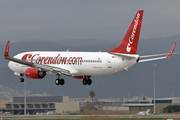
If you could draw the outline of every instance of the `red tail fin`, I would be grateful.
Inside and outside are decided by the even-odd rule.
[[[143,14],[143,10],[138,10],[132,22],[123,39],[119,45],[119,46],[108,51],[107,52],[121,53],[126,54],[136,54],[138,45],[139,38],[141,26]]]

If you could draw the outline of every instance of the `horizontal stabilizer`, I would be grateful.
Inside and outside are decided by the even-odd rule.
[[[145,62],[158,60],[168,58],[166,57],[157,57],[159,58],[155,58],[149,59],[139,60],[139,62]]]
[[[127,54],[115,53],[108,53],[116,56],[119,56],[126,59],[132,59],[140,57],[138,56],[140,55],[135,55]]]
[[[165,54],[160,54],[150,55],[140,56],[140,59],[148,58],[155,57],[164,56],[168,56],[170,54],[168,53],[163,53]],[[171,53],[174,54],[179,54],[177,53]]]
[[[168,58],[172,56],[172,54],[179,54],[177,53],[173,53],[174,50],[176,45],[176,42],[175,42],[169,53],[161,54],[150,55],[142,56],[138,57],[140,58],[139,62],[143,62],[152,61],[163,59]],[[143,59],[145,58],[151,58],[149,59]],[[152,58],[152,57],[156,57],[157,58]],[[160,58],[160,56],[161,56],[161,57]],[[163,56],[163,57],[162,58],[162,56]]]

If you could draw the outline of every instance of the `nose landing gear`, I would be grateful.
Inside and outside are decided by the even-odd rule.
[[[21,78],[19,80],[20,82],[24,82],[24,77],[23,79],[24,74],[20,74]]]

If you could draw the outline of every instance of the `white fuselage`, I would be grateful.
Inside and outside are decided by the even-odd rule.
[[[140,55],[132,55],[136,58],[128,59],[126,59],[121,56],[112,55],[112,54],[105,52],[62,52],[38,51],[35,51],[31,52],[27,52],[21,53],[13,57],[16,58],[21,59],[38,64],[42,64],[59,68],[63,68],[64,69],[69,70],[72,76],[85,76],[83,75],[90,76],[98,76],[110,74],[123,70],[128,68],[136,63],[139,56]],[[15,73],[24,74],[27,68],[28,70],[29,66],[24,65],[10,61],[8,65],[10,69],[14,71]],[[47,72],[47,74],[51,74],[51,72]]]

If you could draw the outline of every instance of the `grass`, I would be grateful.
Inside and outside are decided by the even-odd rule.
[[[47,119],[49,118],[45,119],[47,118],[41,119],[34,119],[37,120],[166,120],[168,119],[158,118],[131,118],[133,119],[127,118],[105,118],[93,117],[88,117],[90,118],[75,119],[60,119],[62,118],[56,119]],[[11,118],[13,119],[1,119],[4,120],[35,120],[31,118],[31,119],[26,118],[24,119],[15,119]],[[175,119],[178,120],[180,119]]]
[[[133,118],[133,115],[132,118],[119,118],[115,116],[111,117],[113,116],[75,116],[71,115],[73,116],[36,116],[38,117],[34,116],[13,116],[3,117],[3,119],[1,120],[35,120],[33,119],[38,120],[160,120],[164,119],[162,120],[167,120],[167,117],[166,119],[164,118],[143,118],[145,117],[137,118]],[[177,119],[175,120],[180,120],[180,119],[175,118]]]

